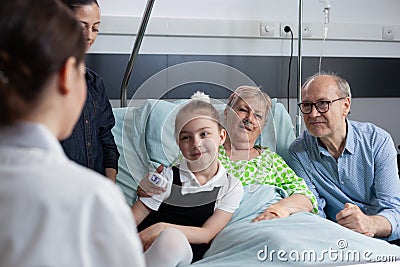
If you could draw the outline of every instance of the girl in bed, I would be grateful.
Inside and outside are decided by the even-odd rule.
[[[223,228],[228,223],[234,212],[238,207],[243,194],[243,188],[240,182],[228,174],[218,159],[218,147],[226,140],[226,131],[221,127],[217,110],[208,102],[203,99],[192,99],[189,103],[182,107],[176,116],[175,125],[176,140],[184,157],[176,167],[168,168],[161,172],[162,177],[167,181],[167,190],[161,194],[150,197],[140,197],[131,208],[137,221],[139,233],[145,252],[146,261],[149,266],[176,266],[190,263],[200,259],[208,248],[211,241]]]

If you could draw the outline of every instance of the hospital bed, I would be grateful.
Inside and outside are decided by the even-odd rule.
[[[385,241],[365,236],[352,231],[337,224],[309,213],[299,213],[286,218],[254,223],[250,221],[263,211],[269,205],[287,196],[285,192],[276,187],[264,185],[245,186],[245,193],[239,208],[227,226],[214,239],[210,248],[202,259],[193,266],[258,266],[264,264],[272,266],[302,265],[325,266],[329,265],[336,266],[375,262],[394,262],[400,259],[400,248]],[[179,150],[174,139],[174,115],[184,100],[173,101],[149,99],[142,101],[141,105],[113,109],[116,120],[113,132],[121,156],[119,160],[119,171],[117,177],[117,183],[121,188],[126,198],[128,204],[132,204],[136,197],[136,189],[140,180],[147,172],[155,170],[160,164],[167,166],[172,165],[179,155]],[[288,146],[294,138],[293,124],[283,105],[279,103],[274,98],[272,110],[269,115],[266,125],[258,141],[259,144],[269,147],[286,158]],[[225,106],[224,101],[213,102],[221,114]]]

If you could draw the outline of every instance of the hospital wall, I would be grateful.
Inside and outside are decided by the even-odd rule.
[[[133,69],[128,89],[128,98],[187,98],[193,90],[203,90],[216,98],[226,98],[230,91],[223,87],[240,82],[242,74],[244,80],[249,79],[273,97],[277,97],[288,109],[295,125],[298,83],[296,79],[298,46],[297,38],[298,0],[219,0],[187,1],[180,0],[155,1],[139,56]],[[372,122],[387,130],[392,136],[396,145],[400,145],[400,127],[398,121],[400,102],[400,86],[398,81],[400,73],[400,0],[336,0],[331,3],[330,18],[327,37],[323,42],[324,17],[320,0],[304,0],[303,5],[303,22],[310,30],[302,40],[302,80],[318,71],[321,62],[321,70],[335,72],[346,78],[350,83],[353,92],[351,119]],[[120,106],[120,87],[146,4],[147,0],[98,0],[102,10],[102,25],[98,40],[89,52],[87,64],[103,77],[107,88],[107,93],[114,107]],[[281,34],[282,25],[291,25],[294,31],[293,56],[290,72],[289,106],[287,101],[289,65],[292,44],[289,36]],[[266,24],[271,26],[267,36],[261,35],[264,29],[259,27]],[[388,29],[393,31],[393,35],[383,35]],[[150,89],[143,84],[153,84]],[[203,77],[217,76],[207,80]]]

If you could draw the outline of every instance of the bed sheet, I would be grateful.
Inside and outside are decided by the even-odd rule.
[[[227,226],[217,235],[203,259],[193,264],[193,266],[259,266],[263,265],[274,266],[301,265],[328,266],[340,266],[352,264],[368,263],[377,261],[394,262],[400,260],[400,248],[385,241],[368,237],[350,230],[330,221],[309,213],[300,213],[284,218],[254,223],[250,221],[263,211],[267,206],[280,200],[285,194],[278,188],[266,185],[252,186],[246,186],[244,196],[239,208]]]

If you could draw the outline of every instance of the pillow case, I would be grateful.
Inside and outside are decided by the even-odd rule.
[[[179,153],[174,134],[174,123],[176,114],[180,107],[185,104],[187,100],[179,100],[174,102],[170,102],[163,100],[158,100],[153,106],[152,110],[148,118],[145,137],[147,151],[149,156],[152,161],[168,166],[173,163]],[[257,140],[256,144],[269,147],[271,150],[276,152],[286,160],[288,153],[288,147],[295,138],[294,129],[290,116],[283,105],[273,98],[271,112],[269,112],[266,124],[261,134]],[[212,103],[219,112],[221,121],[224,122],[223,113],[226,105],[220,101],[213,102]]]

